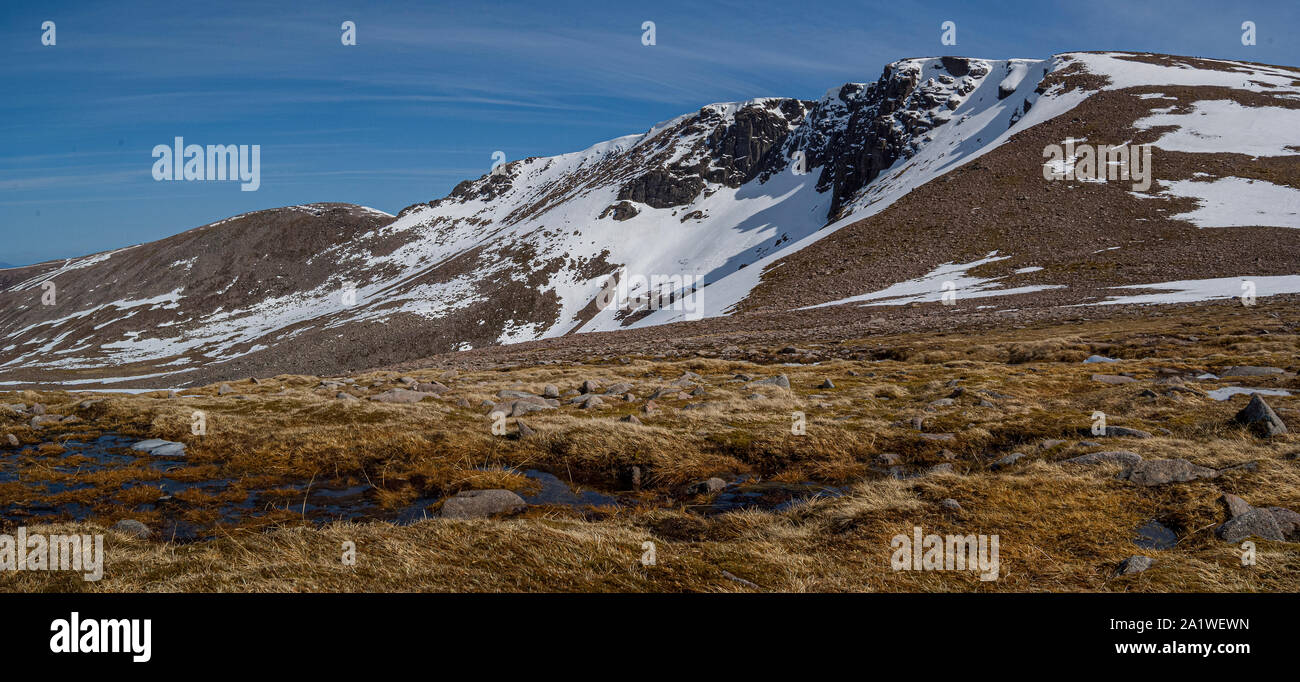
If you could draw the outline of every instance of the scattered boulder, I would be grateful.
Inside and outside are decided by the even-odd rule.
[[[1272,408],[1271,408],[1257,392],[1252,397],[1248,405],[1236,414],[1234,418],[1235,422],[1246,426],[1262,436],[1271,437],[1286,434],[1288,430],[1285,424]]]
[[[629,414],[623,417],[620,421],[640,425],[642,424],[641,420],[634,415]]]
[[[405,389],[394,388],[374,396],[370,396],[370,400],[379,402],[390,403],[417,403],[424,399],[428,394]]]
[[[560,396],[560,392],[557,386],[549,384],[544,387],[543,396],[552,399],[558,399]]]
[[[62,417],[58,415],[39,415],[32,418],[29,423],[30,428],[35,429],[41,429],[45,423],[58,423],[62,421]]]
[[[346,401],[351,401],[355,402],[359,400],[356,396],[346,392],[341,391],[336,394],[336,399]]]
[[[1090,356],[1083,361],[1084,364],[1111,363],[1115,363],[1119,361],[1116,359],[1094,354]]]
[[[959,502],[951,498],[946,498],[939,503],[939,506],[946,511],[955,512],[959,512],[963,510]]]
[[[605,403],[600,396],[593,394],[586,394],[579,399],[576,399],[570,402],[577,402],[579,409],[596,409],[604,407]]]
[[[525,508],[526,504],[520,496],[513,492],[501,489],[462,491],[445,501],[440,511],[441,517],[451,519],[469,519],[486,518],[500,514],[514,513]]]
[[[784,390],[790,390],[790,383],[788,377],[784,374],[779,375],[760,380],[753,381],[749,384],[752,386],[775,386]]]
[[[641,412],[647,415],[651,415],[655,413],[659,410],[658,405],[652,400],[647,400],[645,404],[641,408]]]
[[[1132,383],[1138,380],[1133,377],[1118,375],[1093,374],[1090,379],[1093,381],[1113,385]]]
[[[45,415],[47,411],[44,405],[39,403],[34,403],[29,410],[29,413],[36,416]]]
[[[111,530],[139,539],[148,539],[151,534],[150,529],[143,523],[137,520],[129,519],[125,519],[117,522],[111,526]]]
[[[1120,476],[1138,485],[1150,486],[1193,481],[1193,480],[1214,478],[1219,473],[1214,470],[1196,465],[1183,459],[1159,459],[1155,460],[1144,460],[1134,465]]]
[[[1249,537],[1255,537],[1273,541],[1300,542],[1300,514],[1288,509],[1280,507],[1256,508],[1236,495],[1224,493],[1219,500],[1225,508],[1228,519],[1215,530],[1216,534],[1220,539],[1230,542],[1239,542]]]
[[[415,386],[418,382],[417,380],[411,377],[399,377],[398,382],[403,384],[407,386]]]
[[[521,420],[516,419],[516,423],[518,434],[520,438],[528,438],[536,435],[536,431]]]
[[[617,383],[610,386],[604,391],[604,394],[610,396],[614,396],[627,393],[631,391],[634,385],[624,382],[622,383]]]
[[[221,384],[218,390],[218,395],[226,395],[234,392],[234,389],[228,384]]]
[[[13,434],[6,434],[6,440],[9,446],[14,447],[19,447],[20,443],[19,439]]]
[[[433,381],[435,382],[420,383],[416,384],[415,389],[418,392],[440,394],[450,391],[450,388],[439,382]]]
[[[820,384],[815,388],[822,389],[834,389],[835,387],[831,379],[827,378]]]
[[[1142,572],[1150,568],[1154,562],[1152,558],[1140,555],[1135,555],[1129,557],[1120,563],[1116,571],[1117,576],[1131,575]]]
[[[594,394],[599,390],[600,386],[599,382],[592,380],[584,380],[580,387],[580,393],[585,394]]]

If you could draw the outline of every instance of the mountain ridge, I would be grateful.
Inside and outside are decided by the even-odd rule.
[[[701,276],[705,317],[872,299],[870,291],[913,282],[924,301],[938,302],[936,272],[952,274],[976,300],[994,295],[1009,305],[1070,305],[1110,285],[1168,281],[1169,269],[1148,268],[1148,279],[1070,271],[1090,253],[1086,238],[1067,250],[1058,241],[1075,230],[1053,205],[1090,195],[1128,223],[1101,229],[1107,243],[1149,221],[1193,246],[1203,241],[1227,250],[1222,265],[1188,264],[1190,275],[1287,277],[1297,272],[1289,225],[1260,225],[1279,245],[1262,271],[1244,272],[1254,237],[1199,235],[1128,206],[1135,201],[1116,186],[1042,182],[1040,142],[1078,134],[1100,140],[1110,131],[1085,117],[1107,115],[1088,102],[1108,102],[1133,117],[1106,125],[1155,143],[1177,134],[1178,125],[1134,127],[1147,119],[1179,121],[1203,102],[1235,101],[1234,108],[1286,117],[1295,109],[1300,75],[1288,67],[1130,53],[1068,53],[1045,60],[986,60],[951,56],[899,60],[885,67],[878,81],[832,87],[822,99],[764,98],[712,105],[575,153],[511,161],[476,179],[463,181],[442,199],[410,205],[395,215],[342,204],[314,204],[243,214],[145,245],[1,272],[0,379],[110,372],[185,382],[240,373],[378,366],[465,348],[681,321],[682,311],[637,309],[647,291],[602,310],[592,307],[602,287],[621,272]],[[1262,168],[1250,182],[1294,191],[1299,184],[1285,135],[1259,135],[1281,154],[1231,162]],[[987,196],[1003,207],[1024,203],[1035,221],[1054,216],[1066,224],[1004,240],[1001,224],[978,215]],[[1189,174],[1169,186],[1183,193],[1249,174],[1224,166],[1213,183]],[[38,303],[42,282],[53,280],[65,302],[46,311]],[[1198,204],[1160,185],[1151,195],[1196,214]],[[274,266],[247,262],[258,253],[235,247],[272,232],[260,256]],[[951,224],[969,223],[965,238],[924,218],[946,213]],[[1189,168],[1201,162],[1168,149],[1159,154]],[[1240,114],[1216,104],[1211,122]],[[972,188],[943,194],[934,181]],[[980,165],[985,154],[1014,173]],[[1148,258],[1147,247],[1126,245],[1135,258]],[[998,194],[998,184],[1020,186],[1015,195]],[[1044,267],[1060,251],[1074,260]],[[1219,145],[1232,155],[1234,139]]]

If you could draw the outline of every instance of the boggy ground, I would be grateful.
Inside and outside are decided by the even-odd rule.
[[[1075,323],[1043,322],[1012,328],[875,336],[736,350],[773,361],[630,356],[530,363],[456,373],[441,366],[328,378],[288,375],[168,393],[96,395],[25,391],[0,394],[0,405],[42,403],[48,414],[78,417],[31,428],[32,415],[0,408],[0,502],[3,531],[106,533],[105,578],[92,583],[71,572],[0,572],[0,589],[78,591],[1289,591],[1300,590],[1300,543],[1256,539],[1256,565],[1242,566],[1241,546],[1215,537],[1227,514],[1219,498],[1229,492],[1256,506],[1300,510],[1300,439],[1294,433],[1267,438],[1231,422],[1251,396],[1214,400],[1206,392],[1232,385],[1298,391],[1298,310],[1262,301],[1253,309],[1223,302]],[[891,538],[920,526],[924,533],[999,536],[999,579],[982,582],[974,571],[894,571]],[[618,505],[532,504],[520,513],[479,520],[436,519],[442,500],[462,490],[505,488],[530,497],[539,485],[524,470],[547,471],[579,490],[604,491]],[[1125,464],[1073,465],[1061,461],[1087,452],[1135,452],[1146,460],[1183,459],[1217,473],[1195,480],[1146,486],[1124,479]],[[75,446],[103,435],[184,441],[187,457],[161,466],[146,456],[97,461]],[[505,435],[494,435],[492,411],[515,409],[502,390],[540,394],[555,385],[560,405],[505,418]],[[312,489],[352,491],[353,520],[336,522],[316,513]],[[383,403],[367,399],[411,382],[426,385],[418,403]],[[1154,521],[1173,532],[1172,544],[1139,548],[1137,529]],[[1270,395],[1265,398],[1292,428],[1300,426],[1300,399]],[[1283,374],[1197,379],[1233,366],[1276,366]],[[1151,434],[1093,436],[1094,412],[1105,412],[1107,423]],[[141,540],[107,528],[127,517],[148,524],[152,537]],[[1145,572],[1116,577],[1117,565],[1134,554],[1155,559]],[[570,401],[588,380],[604,404],[584,409]],[[195,411],[206,414],[206,436],[190,434]],[[356,565],[341,562],[344,542],[356,543]],[[738,508],[753,490],[766,493],[757,508]],[[655,544],[656,565],[641,563],[646,541]],[[753,383],[758,380],[785,375],[791,388]],[[728,484],[719,492],[698,484],[713,476]],[[806,434],[792,433],[797,412],[806,417]],[[1132,377],[1128,383],[1104,383],[1095,374]],[[1093,353],[1118,362],[1084,364]],[[5,445],[4,433],[16,436],[22,450]]]

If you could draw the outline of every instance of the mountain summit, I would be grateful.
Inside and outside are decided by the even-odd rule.
[[[658,310],[644,302],[697,295],[702,318],[834,308],[874,316],[908,304],[1000,309],[1172,302],[1300,293],[1300,70],[1239,62],[1131,53],[1067,53],[1044,59],[909,58],[888,65],[876,82],[839,85],[817,100],[769,98],[707,106],[635,134],[569,154],[513,161],[459,185],[445,198],[406,207],[397,216],[346,204],[312,204],[243,214],[148,244],[57,262],[0,270],[0,379],[12,382],[135,380],[173,386],[252,374],[345,371],[482,346],[673,323],[689,318],[674,305]],[[1136,159],[1148,158],[1149,187],[1135,183]],[[656,277],[666,291],[627,285]],[[618,300],[601,299],[620,280]],[[685,279],[699,283],[691,292],[678,288]]]

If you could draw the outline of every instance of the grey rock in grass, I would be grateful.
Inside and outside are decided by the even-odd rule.
[[[1286,434],[1288,430],[1284,422],[1259,394],[1253,394],[1249,404],[1235,415],[1234,421],[1253,429],[1259,434],[1266,437],[1272,437]]]
[[[557,386],[549,384],[544,387],[543,394],[544,398],[557,399],[560,397],[560,392]]]
[[[991,465],[991,469],[998,470],[1010,467],[1026,457],[1026,455],[1022,453],[1011,453],[997,460]]]
[[[940,502],[940,507],[951,512],[959,512],[963,510],[960,504],[957,500],[950,498],[946,498]]]
[[[39,415],[32,418],[29,423],[30,428],[35,429],[41,429],[45,424],[52,423],[58,423],[62,421],[62,417],[58,415]]]
[[[218,390],[218,395],[226,395],[234,392],[233,388],[227,384],[221,384]]]
[[[428,394],[405,389],[394,388],[369,398],[373,401],[388,403],[417,403],[429,396]]]
[[[1220,377],[1272,376],[1281,375],[1287,373],[1283,369],[1275,367],[1261,366],[1232,366],[1219,373]]]
[[[1273,541],[1286,541],[1287,537],[1277,519],[1270,509],[1253,508],[1247,511],[1231,518],[1216,528],[1216,536],[1227,542],[1240,542],[1250,537]]]
[[[1155,460],[1145,460],[1133,466],[1120,476],[1138,485],[1151,486],[1185,482],[1201,479],[1211,479],[1218,475],[1217,471],[1196,465],[1183,459],[1159,459]]]
[[[1224,506],[1229,519],[1245,514],[1254,509],[1253,507],[1240,497],[1229,493],[1224,493],[1219,500]]]
[[[13,434],[6,434],[6,441],[10,447],[19,447],[20,443],[19,439]]]
[[[514,513],[527,507],[525,501],[516,493],[502,489],[462,491],[445,501],[440,511],[441,517],[451,519],[472,519],[487,518],[500,514]]]
[[[117,522],[111,526],[111,530],[133,537],[140,539],[148,539],[151,534],[150,529],[143,523],[137,520],[129,519],[125,519]]]
[[[820,384],[815,388],[822,389],[834,389],[835,386],[831,379],[827,378]]]
[[[750,386],[774,386],[786,390],[790,390],[790,383],[788,377],[784,374],[750,382]]]
[[[1092,381],[1113,385],[1118,385],[1136,382],[1136,378],[1120,375],[1114,375],[1094,374],[1090,376]]]
[[[1147,570],[1153,565],[1154,561],[1152,558],[1140,555],[1135,555],[1127,558],[1120,563],[1115,574],[1119,576],[1136,574]]]

